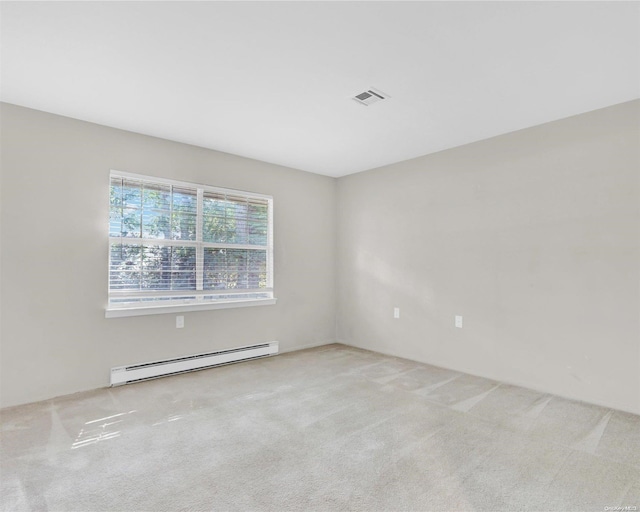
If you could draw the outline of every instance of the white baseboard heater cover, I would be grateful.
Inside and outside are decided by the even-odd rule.
[[[278,353],[278,341],[213,352],[182,357],[166,360],[111,368],[111,386],[121,385],[171,375],[194,371],[247,360],[270,356]]]

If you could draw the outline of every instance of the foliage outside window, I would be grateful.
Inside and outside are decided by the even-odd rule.
[[[109,310],[192,304],[199,305],[273,299],[272,254],[272,201],[270,197],[251,193],[121,173],[112,171],[110,179],[109,256]]]

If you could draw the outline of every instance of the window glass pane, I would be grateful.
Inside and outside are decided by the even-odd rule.
[[[137,245],[121,244],[115,243],[111,245],[111,270],[140,270],[141,266],[141,246],[136,244]]]
[[[152,209],[169,211],[171,206],[171,187],[168,185],[145,183],[143,185],[143,207],[146,209]]]
[[[110,259],[110,289],[121,290],[135,290],[140,289],[140,285],[141,255],[142,253],[140,245],[111,244]]]
[[[112,273],[110,277],[110,286],[112,290],[137,290],[141,289],[141,273],[136,271],[128,271],[123,270]]]
[[[195,289],[196,255],[196,247],[150,245],[143,248],[142,263],[143,273],[142,278],[142,288],[164,290],[187,289]]]
[[[212,216],[205,215],[203,218],[203,242],[226,243],[226,234],[225,230],[224,217]]]
[[[205,191],[203,195],[203,212],[205,215],[216,216],[224,218],[225,199],[225,195],[213,192]]]
[[[172,247],[168,246],[152,245],[144,246],[142,250],[142,268],[146,271],[155,271],[170,272],[171,268],[171,257]]]
[[[171,248],[172,252],[172,260],[171,269],[175,271],[196,271],[196,247],[183,247],[175,246]]]
[[[141,280],[142,282],[141,289],[148,290],[171,290],[171,272],[145,271],[141,273]]]
[[[250,202],[248,206],[248,228],[249,244],[258,245],[267,245],[268,221],[268,207],[266,203],[262,202]]]
[[[247,289],[247,251],[243,250],[227,249],[227,277],[228,275],[227,286],[228,289]]]
[[[172,228],[172,239],[177,240],[196,240],[196,227],[197,217],[196,215],[187,213],[185,214],[173,211],[171,226]]]
[[[204,270],[203,283],[204,289],[227,289],[226,263],[226,253],[225,249],[205,248],[204,251]]]
[[[141,181],[124,179],[123,181],[122,196],[122,203],[123,207],[128,208],[141,208],[142,186]]]
[[[247,212],[248,207],[247,200],[244,198],[229,196],[227,197],[226,218],[227,235],[229,243],[244,244],[248,244],[248,239]]]
[[[109,223],[109,236],[116,237],[120,237],[122,229],[122,178],[111,178],[110,183],[110,200]]]
[[[248,261],[247,265],[248,277],[248,289],[267,288],[266,259],[267,254],[266,251],[261,251],[253,250],[248,252]]]
[[[172,276],[171,287],[172,290],[191,290],[196,288],[196,272],[172,272]]]
[[[110,181],[110,207],[117,209],[122,207],[122,186],[123,180],[120,178],[116,178],[112,177]]]
[[[136,209],[124,208],[122,212],[122,221],[121,236],[132,238],[132,237],[139,238],[141,235],[141,209]]]
[[[204,248],[204,274],[203,281],[204,289],[254,289],[266,287],[266,251],[260,250]]]
[[[172,196],[172,203],[173,211],[171,221],[172,239],[177,240],[196,240],[197,202],[197,190],[193,189],[178,187],[173,187]]]
[[[197,190],[193,189],[178,187],[173,187],[172,197],[173,203],[173,212],[179,212],[197,214]]]
[[[109,214],[109,237],[120,237],[122,230],[122,209],[115,207],[111,207]]]
[[[205,192],[203,200],[203,241],[214,243],[248,244],[255,245],[267,245],[268,217],[268,204],[265,200],[257,199],[250,199],[239,196],[227,195]]]
[[[141,216],[142,228],[142,237],[146,238],[171,239],[171,228],[170,224],[171,204],[171,187],[168,185],[144,183],[142,190],[143,198],[142,203],[143,211]]]
[[[203,196],[203,241],[208,242],[227,243],[227,235],[225,219],[226,203],[224,195],[210,192],[205,192]]]
[[[144,209],[142,213],[142,238],[171,239],[170,213],[169,211],[155,210],[150,210]]]
[[[196,285],[196,248],[192,247],[151,245],[146,246],[122,244],[111,244],[110,289],[119,290],[145,290],[149,289],[162,290],[172,290],[195,289]]]

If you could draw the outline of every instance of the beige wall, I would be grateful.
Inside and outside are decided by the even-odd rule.
[[[1,338],[1,406],[7,406],[108,385],[110,367],[279,339],[283,351],[335,341],[334,205],[336,180],[239,157],[3,104],[2,108],[1,285],[2,313]],[[110,168],[274,195],[275,283],[278,305],[185,313],[185,329],[176,329],[173,314],[109,319],[104,319],[107,287],[107,260],[108,178]]]
[[[640,192],[640,158],[639,137],[640,101],[623,104],[340,179],[338,189],[338,340],[349,344],[604,405],[640,413]],[[463,315],[463,330],[453,327],[456,314]],[[392,319],[393,306],[401,307],[401,319]]]

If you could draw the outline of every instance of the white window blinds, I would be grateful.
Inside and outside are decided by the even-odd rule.
[[[145,306],[267,299],[273,297],[272,224],[272,198],[251,193],[126,174],[112,171],[110,179],[109,258],[109,308],[132,308]]]

